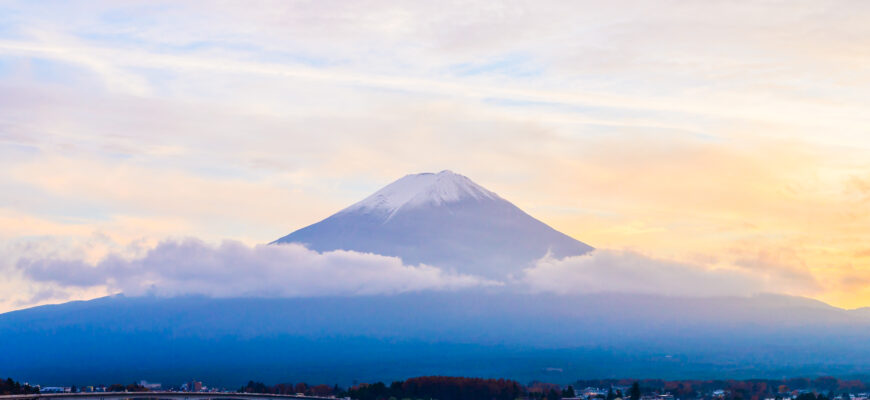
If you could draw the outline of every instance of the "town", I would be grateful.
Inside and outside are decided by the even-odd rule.
[[[125,392],[137,393],[136,398],[149,398],[147,392],[173,392],[266,394],[361,400],[518,400],[774,400],[868,400],[870,396],[870,385],[862,380],[841,380],[833,377],[799,378],[777,380],[765,379],[735,380],[694,380],[626,379],[578,380],[570,384],[561,385],[542,382],[531,382],[525,385],[509,379],[493,379],[431,376],[412,378],[387,384],[382,382],[357,384],[344,388],[338,385],[295,383],[268,385],[250,380],[246,385],[234,390],[206,385],[201,381],[193,380],[176,385],[168,386],[143,380],[129,384],[65,386],[44,386],[14,381],[10,378],[0,382],[0,395],[59,393]]]

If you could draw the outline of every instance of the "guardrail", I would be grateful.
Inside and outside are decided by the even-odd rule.
[[[188,392],[149,391],[145,392],[94,392],[72,393],[48,393],[17,395],[0,395],[0,400],[50,400],[54,399],[99,400],[142,399],[191,400],[226,399],[251,400],[282,399],[335,400],[335,397],[325,397],[271,394],[248,393],[210,392]]]

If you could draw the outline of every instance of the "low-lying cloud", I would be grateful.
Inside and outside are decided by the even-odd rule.
[[[694,297],[729,296],[744,296],[773,291],[765,275],[738,268],[714,268],[651,258],[634,252],[607,250],[596,250],[584,255],[559,259],[546,257],[538,261],[535,266],[524,270],[517,282],[533,292],[550,292],[559,294],[616,292]]]
[[[16,264],[26,277],[36,281],[53,283],[62,286],[90,287],[101,286],[133,296],[145,294],[163,296],[187,295],[192,294],[216,297],[251,296],[278,297],[295,297],[390,294],[427,290],[451,290],[480,286],[491,286],[499,283],[469,275],[449,273],[435,267],[426,265],[412,266],[404,265],[400,258],[348,251],[335,251],[319,253],[297,244],[248,246],[237,241],[225,241],[218,245],[211,245],[196,239],[187,239],[179,241],[164,241],[138,258],[128,258],[116,253],[110,254],[97,263],[65,259],[22,259]]]
[[[116,250],[96,261],[89,262],[80,257],[35,255],[19,258],[15,268],[23,278],[52,293],[85,288],[99,288],[107,293],[123,293],[130,296],[147,295],[165,296],[202,295],[213,297],[295,297],[385,295],[419,291],[445,291],[499,287],[520,293],[588,294],[605,292],[660,295],[682,297],[748,296],[760,293],[778,293],[791,294],[814,289],[815,282],[777,277],[777,270],[759,270],[739,265],[713,266],[656,259],[635,252],[598,249],[584,255],[559,259],[544,257],[518,275],[494,280],[423,264],[415,266],[405,265],[400,258],[343,250],[320,253],[298,244],[250,246],[237,241],[224,241],[219,244],[211,244],[198,239],[165,240],[154,247],[128,252]]]

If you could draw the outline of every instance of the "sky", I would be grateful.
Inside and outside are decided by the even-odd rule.
[[[870,36],[870,3],[862,1],[796,1],[429,2],[329,1],[162,2],[158,1],[0,1],[0,275],[0,312],[43,304],[152,290],[141,282],[185,282],[245,261],[278,279],[321,281],[324,288],[367,294],[365,287],[332,286],[323,276],[334,276],[347,263],[369,269],[375,293],[512,284],[447,273],[434,266],[409,266],[394,258],[359,254],[318,254],[302,248],[270,249],[261,245],[320,220],[406,174],[449,169],[467,176],[557,229],[603,251],[583,259],[543,260],[518,282],[540,290],[564,291],[563,279],[614,279],[614,271],[639,271],[662,279],[654,285],[624,284],[616,290],[653,290],[676,295],[696,277],[705,283],[686,293],[767,291],[810,297],[844,308],[870,306]],[[178,269],[159,275],[161,257],[185,261],[190,253],[208,256],[179,281]],[[322,275],[278,271],[274,258],[288,257],[322,269]],[[269,284],[260,289],[276,295],[304,295]],[[196,293],[240,293],[231,287],[211,286]]]

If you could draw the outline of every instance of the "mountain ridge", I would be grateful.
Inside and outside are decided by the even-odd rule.
[[[392,380],[427,374],[489,376],[568,383],[580,377],[635,376],[722,378],[754,378],[787,375],[860,373],[870,366],[869,319],[859,313],[823,306],[805,298],[774,295],[693,299],[611,293],[588,295],[489,293],[467,290],[458,292],[429,292],[351,297],[282,298],[136,297],[117,296],[39,307],[0,314],[0,364],[7,367],[6,373],[43,383],[69,378],[71,383],[144,379],[179,383],[193,375],[212,384],[234,387],[252,378],[274,381],[290,379],[348,384],[353,380]],[[548,367],[563,368],[565,374],[547,375]]]

